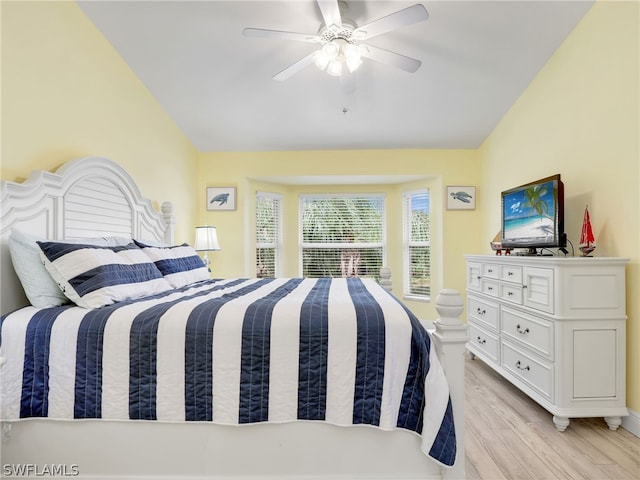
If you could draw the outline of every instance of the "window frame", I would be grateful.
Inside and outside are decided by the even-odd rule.
[[[433,296],[433,260],[432,241],[431,243],[432,233],[431,229],[432,225],[431,218],[433,212],[431,207],[432,199],[431,193],[429,188],[421,188],[417,189],[407,190],[402,192],[402,250],[403,278],[403,298],[408,300],[429,302]],[[411,270],[411,247],[429,247],[429,259],[428,266],[430,283],[428,294],[422,294],[411,292],[411,284],[412,277]],[[411,240],[411,231],[412,223],[410,206],[412,198],[416,195],[426,195],[428,196],[429,206],[427,213],[429,217],[428,233],[429,241],[415,241]]]

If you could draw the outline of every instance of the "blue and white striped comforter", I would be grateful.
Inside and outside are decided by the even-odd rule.
[[[39,309],[29,306],[0,319],[0,354],[8,360],[0,370],[0,419],[8,421],[29,418],[182,421],[195,421],[231,425],[262,422],[289,422],[299,420],[316,420],[342,426],[373,425],[385,430],[406,429],[422,435],[422,450],[441,464],[452,465],[456,454],[455,433],[447,382],[427,333],[406,307],[372,280],[350,279],[241,279],[204,281],[162,294],[90,310],[73,306]]]

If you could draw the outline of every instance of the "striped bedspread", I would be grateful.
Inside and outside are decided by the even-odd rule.
[[[446,379],[426,331],[401,303],[372,280],[351,278],[347,279],[234,279],[205,281],[157,295],[91,310],[73,306],[40,309],[27,307],[0,318],[0,354],[7,359],[0,371],[0,416],[5,422],[40,416],[60,420],[85,419],[208,422],[229,425],[264,422],[321,421],[341,426],[370,425],[386,430],[406,429],[421,435],[423,452],[444,465],[453,465],[456,452],[454,426]]]

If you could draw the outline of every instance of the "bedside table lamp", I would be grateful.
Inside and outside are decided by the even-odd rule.
[[[220,246],[218,241],[216,227],[210,226],[198,226],[196,229],[195,245],[194,249],[197,251],[204,251],[205,253],[203,261],[211,273],[210,262],[207,252],[220,250]]]

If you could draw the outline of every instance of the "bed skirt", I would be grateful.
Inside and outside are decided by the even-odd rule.
[[[222,426],[203,423],[111,422],[90,420],[69,422],[33,419],[12,424],[3,433],[2,458],[3,478],[39,479],[46,478],[80,478],[88,480],[278,480],[289,479],[318,480],[322,479],[341,480],[414,480],[429,478],[443,478],[443,468],[428,460],[420,450],[420,436],[407,431],[386,432],[367,426],[341,427],[313,422],[234,426]],[[45,475],[48,471],[59,476]]]

